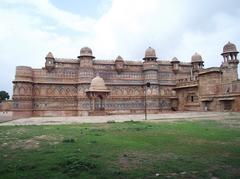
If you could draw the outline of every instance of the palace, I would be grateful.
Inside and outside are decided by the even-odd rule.
[[[158,113],[164,111],[240,111],[240,80],[238,80],[238,52],[236,46],[232,43],[228,42],[223,48],[223,61],[220,67],[204,68],[204,62],[200,54],[196,53],[191,57],[191,62],[181,62],[175,56],[171,61],[158,60],[154,49],[150,47],[146,50],[143,60],[135,61],[128,61],[119,56],[114,60],[95,60],[91,49],[87,47],[81,48],[79,57],[75,59],[70,59],[56,58],[50,51],[45,58],[45,67],[39,69],[35,69],[25,66],[17,66],[13,90],[13,118],[18,118],[36,116],[67,116],[98,115],[129,114],[144,113],[145,107],[149,113]]]

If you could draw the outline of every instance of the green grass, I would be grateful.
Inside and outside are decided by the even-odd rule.
[[[97,124],[69,125],[37,126],[10,126],[0,127],[0,178],[64,178],[153,178],[157,177],[164,178],[209,178],[213,177],[226,178],[240,178],[240,128],[214,121],[203,121],[191,122],[181,121],[173,123],[157,123],[135,122]],[[234,120],[239,124],[240,120]]]

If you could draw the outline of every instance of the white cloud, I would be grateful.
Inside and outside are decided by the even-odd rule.
[[[231,0],[227,2],[223,0],[204,1],[176,0],[113,0],[110,7],[109,6],[109,1],[107,6],[101,5],[105,13],[97,19],[87,18],[57,8],[47,0],[40,0],[36,1],[28,0],[2,0],[5,4],[4,8],[0,6],[0,20],[2,25],[0,29],[0,63],[1,69],[0,73],[1,89],[5,89],[9,91],[12,87],[11,81],[14,77],[14,68],[18,65],[26,65],[36,67],[42,67],[44,64],[44,58],[48,51],[52,51],[55,56],[75,58],[79,53],[80,48],[84,46],[90,46],[93,50],[94,55],[98,58],[103,59],[114,58],[119,55],[126,59],[130,59],[141,60],[147,47],[151,46],[156,49],[159,59],[170,59],[175,56],[184,61],[189,61],[193,53],[196,51],[202,54],[206,66],[219,66],[222,60],[220,55],[223,45],[229,40],[235,43],[240,50],[240,26],[238,22],[240,21],[240,10],[238,0]]]
[[[20,5],[25,6],[25,10],[27,8],[34,10],[35,15],[38,15],[46,17],[52,20],[58,24],[76,31],[82,32],[81,31],[87,32],[93,28],[95,23],[96,23],[94,19],[86,17],[80,17],[79,15],[73,14],[74,13],[64,11],[57,8],[50,3],[49,0],[39,0],[35,1],[31,0],[4,0],[5,2],[17,5]]]

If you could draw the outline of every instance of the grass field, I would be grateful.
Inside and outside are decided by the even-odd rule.
[[[191,122],[187,121],[155,123],[141,122],[131,122],[99,124],[35,126],[5,126],[0,127],[0,178],[74,178],[167,178],[240,178],[240,118],[235,120],[213,121],[207,121],[207,120]]]

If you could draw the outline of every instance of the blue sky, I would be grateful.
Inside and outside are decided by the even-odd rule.
[[[74,0],[0,0],[0,20],[1,24],[0,33],[0,90],[5,90],[12,94],[12,80],[14,79],[15,67],[19,65],[31,66],[35,68],[43,68],[46,54],[51,51],[55,57],[77,58],[80,48],[84,46],[88,46],[92,48],[94,55],[98,59],[114,59],[119,55],[128,60],[142,60],[146,48],[150,46],[156,49],[159,60],[170,60],[176,56],[179,60],[189,62],[192,55],[196,52],[201,54],[205,62],[205,67],[216,66],[220,66],[222,61],[221,53],[224,45],[229,41],[234,42],[240,50],[240,0],[180,0]]]

